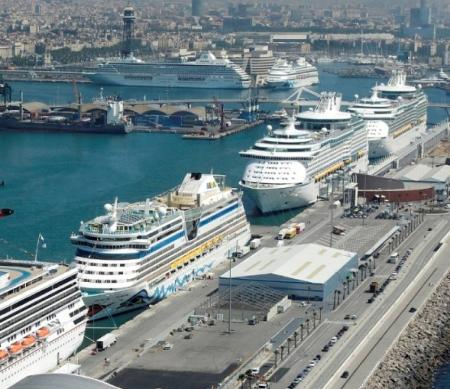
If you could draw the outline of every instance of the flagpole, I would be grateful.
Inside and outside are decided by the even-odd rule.
[[[34,262],[37,262],[38,253],[40,238],[41,240],[41,233],[39,233],[37,240],[35,252]]]

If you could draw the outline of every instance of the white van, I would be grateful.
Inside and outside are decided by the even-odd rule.
[[[390,256],[388,262],[390,263],[394,263],[394,265],[397,261],[399,257],[399,254],[397,252],[393,252]]]

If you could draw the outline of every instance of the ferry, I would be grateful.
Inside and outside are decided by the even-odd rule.
[[[111,60],[97,65],[96,70],[83,72],[91,81],[97,84],[102,84],[129,86],[143,86],[189,88],[230,89],[248,89],[251,84],[250,76],[241,68],[228,59],[217,59],[212,52],[204,52],[195,61],[171,62],[145,62],[131,55],[124,58]]]
[[[153,198],[138,203],[115,203],[105,205],[106,214],[81,224],[79,231],[71,236],[71,241],[76,247],[75,259],[84,300],[89,309],[89,318],[94,320],[145,307],[166,297],[195,279],[209,272],[217,265],[228,258],[232,250],[245,245],[250,239],[250,230],[241,199],[241,192],[225,186],[225,176],[199,173],[188,173],[178,187]]]
[[[306,86],[310,86],[319,82],[318,73],[317,68],[310,64],[303,58],[298,58],[295,62],[290,62],[284,59],[278,60],[269,71],[266,82],[266,86],[269,88],[284,89],[298,88]]]
[[[330,175],[342,169],[357,172],[366,170],[368,163],[367,155],[368,147],[366,123],[360,117],[340,110],[342,96],[334,92],[322,92],[318,104],[314,109],[300,113],[290,119],[286,125],[275,130],[268,126],[268,135],[257,141],[252,148],[240,152],[241,156],[249,159],[240,183],[245,195],[249,197],[263,214],[307,206],[317,201],[320,183]]]
[[[77,278],[77,269],[52,263],[24,261],[7,259],[0,261],[0,388],[8,388],[29,375],[46,373],[52,370],[71,356],[76,351],[83,341],[87,318],[87,309],[83,302]]]
[[[348,110],[353,113],[359,115],[367,122],[369,143],[369,159],[375,159],[382,158],[395,153],[399,150],[407,146],[423,134],[426,129],[428,100],[421,88],[406,84],[406,74],[401,70],[395,70],[387,84],[376,85],[372,90],[372,96],[368,98],[357,98]]]

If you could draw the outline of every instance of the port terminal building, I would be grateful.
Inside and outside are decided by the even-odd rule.
[[[355,174],[355,179],[358,185],[358,196],[363,197],[368,201],[377,201],[383,199],[392,203],[404,203],[424,201],[434,199],[436,194],[434,185],[429,182],[423,181],[418,181],[413,184],[407,180],[397,178],[374,176],[359,173]]]
[[[318,244],[311,243],[307,244],[262,248],[246,260],[234,267],[231,272],[231,281],[230,273],[226,272],[219,277],[219,290],[230,287],[238,287],[255,283],[274,289],[294,299],[323,301],[328,299],[334,290],[342,286],[343,282],[352,278],[358,267],[358,260],[357,253],[326,247]]]

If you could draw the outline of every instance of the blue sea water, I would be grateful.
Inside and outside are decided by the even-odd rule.
[[[434,382],[433,383],[432,389],[450,389],[450,362],[440,368],[436,373]]]

